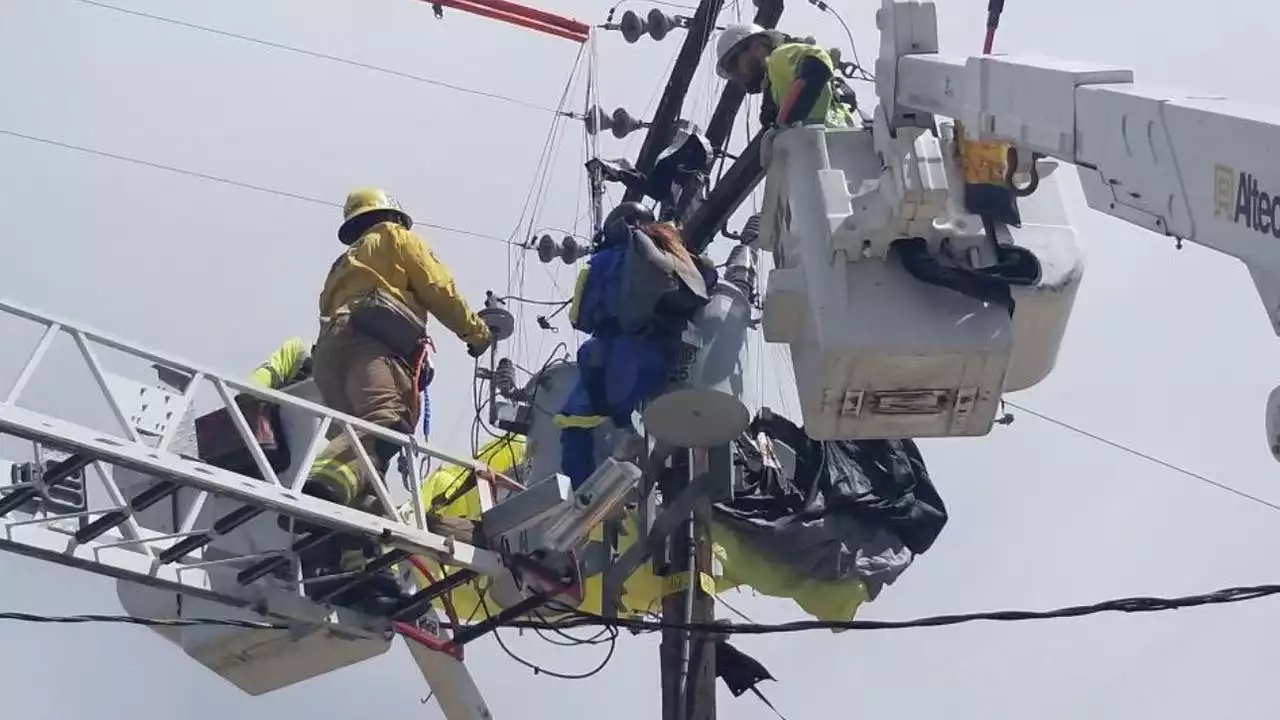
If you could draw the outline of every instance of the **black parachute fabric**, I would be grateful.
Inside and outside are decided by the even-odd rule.
[[[814,441],[789,419],[765,410],[754,420],[747,434],[737,444],[744,472],[734,500],[715,504],[716,519],[734,530],[771,561],[782,562],[817,580],[837,581],[856,578],[865,582],[873,598],[883,584],[892,583],[918,554],[928,551],[947,522],[947,510],[932,482],[918,447],[912,440]],[[757,434],[790,447],[796,454],[794,477],[788,478],[775,468],[751,458]]]

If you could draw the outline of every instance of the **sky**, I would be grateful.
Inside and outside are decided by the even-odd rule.
[[[565,298],[573,270],[520,257],[503,239],[524,240],[532,226],[586,231],[581,126],[565,121],[535,219],[523,214],[556,106],[576,62],[574,44],[451,11],[442,22],[415,0],[117,0],[125,8],[312,51],[303,55],[71,0],[8,0],[0,24],[0,210],[8,252],[0,268],[0,294],[229,373],[246,374],[286,336],[312,336],[319,283],[337,251],[338,204],[352,186],[381,184],[402,200],[474,304],[489,290],[537,299]],[[1016,421],[981,438],[920,443],[952,518],[937,544],[858,618],[888,619],[1000,609],[1047,609],[1133,595],[1173,596],[1277,580],[1259,561],[1280,539],[1277,510],[1015,409]],[[762,689],[791,720],[833,715],[1004,719],[1275,717],[1280,705],[1271,670],[1280,666],[1280,647],[1257,630],[1280,622],[1280,600],[1152,614],[890,631],[777,635],[736,641],[778,677]],[[1263,430],[1263,410],[1280,352],[1245,268],[1230,258],[1155,236],[1086,210],[1073,180],[1067,198],[1088,267],[1056,371],[1040,385],[1009,398],[1031,410],[1270,502],[1280,502]],[[0,667],[6,716],[113,720],[368,716],[440,717],[404,649],[265,696],[247,697],[144,627],[0,624]],[[1268,100],[1275,4],[1015,0],[1007,5],[996,48],[1127,66],[1143,84],[1264,103]],[[657,638],[624,636],[609,666],[587,681],[536,676],[486,639],[468,653],[495,717],[538,720],[588,708],[619,720],[659,717]],[[120,613],[112,580],[16,557],[0,557],[0,610],[51,614]],[[602,103],[648,117],[684,33],[665,40],[627,45],[616,32],[600,35],[597,54]],[[469,415],[469,361],[460,342],[441,338],[435,411]],[[942,51],[964,55],[979,50],[986,2],[939,2]],[[553,671],[578,674],[599,664],[604,648],[556,648],[508,632],[510,648]],[[760,346],[752,373],[760,401],[786,410],[790,370],[778,348]],[[31,387],[38,405],[66,417],[89,403],[85,381],[54,373]],[[847,47],[838,23],[812,6],[791,0],[782,28]],[[529,308],[511,352],[536,367],[571,331],[538,331]],[[867,63],[877,50],[873,2],[832,2],[847,21]],[[800,619],[793,603],[743,592],[725,598],[757,623]],[[719,90],[705,61],[686,104],[686,116],[705,122]],[[36,335],[6,323],[0,377],[12,378]],[[599,24],[608,8],[590,0],[540,0],[543,8]],[[745,720],[774,717],[760,702],[720,692],[720,713]],[[469,423],[436,421],[436,441],[447,451],[466,453]],[[605,157],[635,156],[638,138],[601,141]],[[517,99],[538,107],[465,93],[440,82]],[[334,62],[321,54],[396,70],[399,75]],[[572,106],[582,107],[581,67]],[[860,85],[865,108],[875,93]]]

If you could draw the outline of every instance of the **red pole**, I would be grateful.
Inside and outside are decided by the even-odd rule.
[[[591,30],[589,26],[579,21],[504,0],[468,0],[477,4],[487,6],[516,15],[540,21],[547,24],[559,27],[577,34],[586,34]]]
[[[529,29],[560,37],[582,43],[587,40],[587,33],[574,33],[564,28],[548,24],[523,16],[510,14],[493,8],[475,4],[470,0],[421,0],[443,6],[489,18],[502,21]]]

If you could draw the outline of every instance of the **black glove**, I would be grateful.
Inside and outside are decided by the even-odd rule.
[[[480,343],[469,343],[467,346],[467,351],[470,356],[474,358],[479,358],[489,349],[492,344],[491,340],[486,339],[486,340]]]

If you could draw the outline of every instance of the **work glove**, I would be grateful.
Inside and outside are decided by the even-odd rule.
[[[486,333],[484,337],[479,341],[472,343],[468,343],[467,348],[468,354],[474,358],[480,358],[492,345],[493,341],[491,333]]]

